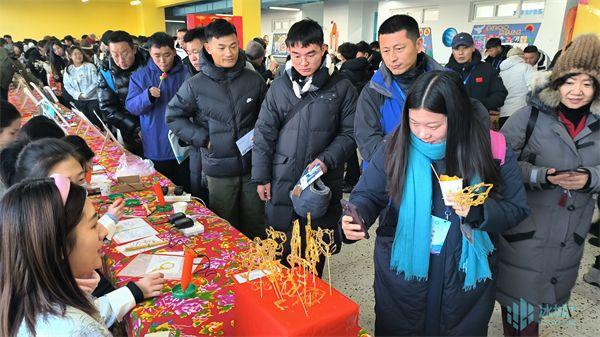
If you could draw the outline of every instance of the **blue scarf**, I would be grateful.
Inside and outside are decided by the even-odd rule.
[[[431,213],[433,188],[432,183],[432,171],[430,167],[432,161],[444,159],[446,143],[430,144],[422,141],[411,133],[411,141],[401,203],[399,208],[398,221],[391,253],[390,268],[398,273],[403,272],[406,280],[415,280],[423,281],[427,279],[429,270],[431,235]],[[463,235],[462,242],[462,249],[459,267],[466,275],[463,290],[475,289],[476,283],[491,278],[491,271],[486,257],[495,249],[487,233],[473,228],[472,233],[473,245]],[[480,183],[480,178],[474,178],[472,183]]]

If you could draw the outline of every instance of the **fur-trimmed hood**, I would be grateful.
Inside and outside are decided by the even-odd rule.
[[[553,89],[550,85],[550,81],[551,71],[540,71],[531,76],[530,86],[531,90],[529,91],[527,100],[529,105],[533,106],[545,113],[552,114],[556,114],[556,109],[560,103],[560,94],[558,90]],[[600,94],[596,92],[596,96],[591,105],[590,112],[600,117]]]

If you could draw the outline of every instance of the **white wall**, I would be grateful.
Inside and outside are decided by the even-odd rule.
[[[432,30],[433,51],[434,57],[438,62],[447,63],[452,50],[442,44],[442,34],[444,30],[451,27],[457,29],[458,32],[466,32],[471,33],[474,24],[503,24],[541,22],[540,29],[534,43],[551,57],[561,47],[562,41],[563,21],[567,5],[577,4],[577,0],[546,0],[545,10],[543,18],[533,19],[505,19],[501,21],[480,21],[474,22],[470,21],[471,1],[463,0],[431,0],[425,1],[406,0],[402,1],[380,1],[378,8],[378,26],[391,15],[390,11],[394,9],[428,6],[439,6],[439,19],[434,22],[420,23],[420,26],[429,26]]]
[[[336,23],[339,35],[339,41],[338,45],[347,42],[357,42],[364,40],[368,42],[372,42],[374,19],[374,13],[378,8],[378,2],[371,0],[328,0],[325,2],[318,2],[306,4],[299,7],[302,11],[298,12],[271,10],[263,10],[261,24],[262,35],[270,34],[274,33],[273,28],[273,20],[290,19],[298,21],[304,18],[310,18],[318,22],[323,27],[325,43],[329,44],[332,25],[331,20]],[[286,29],[274,32],[286,32]]]
[[[273,30],[273,21],[282,20],[292,20],[292,22],[296,22],[302,19],[302,12],[298,11],[294,12],[290,11],[266,10],[262,10],[261,17],[261,25],[262,35],[269,35],[273,33],[287,32],[289,29],[289,27],[285,29],[280,29],[276,31]]]

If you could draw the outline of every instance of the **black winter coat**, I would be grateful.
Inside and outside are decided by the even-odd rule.
[[[129,88],[129,81],[132,73],[146,64],[148,58],[146,52],[138,48],[136,54],[134,63],[128,70],[122,70],[117,66],[108,54],[101,67],[102,71],[108,71],[112,77],[116,92],[108,85],[102,73],[99,74],[98,93],[99,106],[102,118],[109,124],[120,130],[125,141],[131,145],[134,143],[139,145],[140,141],[137,135],[140,125],[138,117],[131,114],[125,109],[125,104]]]
[[[495,298],[497,270],[497,254],[495,250],[488,258],[493,279],[478,283],[474,289],[468,291],[462,290],[466,274],[458,269],[462,248],[462,236],[459,217],[453,212],[448,219],[451,225],[439,255],[430,254],[429,273],[427,281],[405,280],[404,276],[390,269],[391,252],[398,220],[399,205],[390,201],[387,190],[387,180],[385,172],[385,153],[387,142],[377,150],[350,196],[350,201],[357,206],[358,212],[365,222],[370,227],[381,213],[374,251],[375,276],[374,287],[376,300],[375,309],[376,318],[375,336],[486,336],[488,324],[493,311]],[[473,226],[488,233],[495,246],[500,232],[516,225],[528,215],[525,192],[521,181],[517,158],[508,146],[504,164],[499,168],[504,183],[500,198],[489,198],[480,209]],[[432,215],[445,219],[445,208],[440,188],[433,174]],[[445,172],[445,161],[441,160],[433,162],[437,172]],[[465,221],[471,223],[471,211]]]
[[[37,61],[45,62],[46,58],[42,55],[37,47],[33,47],[25,52],[25,56],[27,59],[27,67],[33,75],[37,78],[42,82],[44,86],[48,85],[47,74],[44,68],[40,65],[36,65]]]
[[[508,93],[499,74],[498,70],[494,69],[490,63],[482,62],[480,53],[476,50],[473,54],[473,61],[462,64],[457,63],[452,55],[446,67],[459,73],[470,97],[478,100],[489,110],[498,111],[500,107],[504,105],[504,101]]]
[[[331,189],[332,196],[327,213],[323,217],[313,220],[312,227],[331,228],[337,224],[341,214],[340,200],[342,195],[344,164],[356,147],[353,137],[354,116],[357,96],[356,91],[348,79],[341,79],[333,86],[323,91],[317,91],[315,100],[301,109],[287,124],[283,125],[284,117],[301,101],[294,93],[289,75],[285,72],[273,81],[262,106],[255,130],[255,145],[253,152],[252,181],[261,184],[271,183],[271,199],[266,205],[267,225],[283,231],[291,230],[292,220],[298,217],[293,208],[289,193],[298,181],[306,167],[318,157],[327,166],[328,170],[321,180]],[[312,92],[304,95],[305,100],[307,95],[316,95]],[[331,76],[341,76],[335,73]]]
[[[243,175],[251,172],[251,151],[242,156],[235,142],[254,128],[267,87],[259,74],[246,68],[245,55],[241,52],[235,66],[230,69],[224,69],[216,66],[211,56],[203,50],[201,54],[201,72],[186,81],[168,104],[166,114],[166,121],[170,129],[183,141],[192,145],[193,149],[190,155],[190,169],[193,173],[201,170],[207,175],[213,177],[231,177]]]
[[[340,68],[340,73],[348,78],[354,86],[358,93],[360,93],[365,85],[371,80],[372,74],[369,69],[370,67],[369,61],[363,57],[357,58],[345,61]]]

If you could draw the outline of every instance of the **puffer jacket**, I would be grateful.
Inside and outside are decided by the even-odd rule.
[[[235,142],[254,128],[267,87],[259,74],[246,68],[245,55],[241,51],[235,66],[230,69],[218,68],[209,54],[204,49],[201,53],[201,72],[185,82],[167,106],[166,119],[168,127],[183,141],[192,145],[190,157],[190,171],[195,172],[203,171],[207,175],[213,177],[232,177],[250,173],[252,156],[251,151],[242,156]]]
[[[100,69],[98,85],[98,97],[101,117],[109,124],[120,130],[125,142],[132,146],[136,146],[141,147],[141,141],[137,135],[140,127],[139,117],[130,114],[126,111],[125,104],[129,88],[130,75],[139,68],[146,64],[148,58],[146,52],[139,48],[136,52],[135,60],[132,66],[126,70],[122,70],[117,66],[108,54]],[[110,75],[114,87],[108,83],[105,75]]]
[[[469,96],[478,100],[489,110],[497,111],[503,104],[507,95],[507,91],[497,70],[488,63],[481,61],[481,54],[476,50],[473,54],[471,62],[460,64],[456,62],[454,56],[451,56],[446,67],[455,71],[460,74]]]
[[[434,60],[424,53],[419,53],[415,67],[398,76],[394,76],[383,62],[378,70],[361,92],[357,102],[355,120],[355,136],[357,145],[361,155],[364,159],[363,166],[369,161],[383,140],[385,136],[391,133],[400,123],[406,94],[418,76],[425,72],[444,69]]]
[[[558,116],[557,109],[560,102],[560,93],[551,87],[549,81],[550,72],[537,72],[532,82],[532,91],[528,98],[528,106],[514,113],[501,130],[505,135],[520,159],[519,163],[523,182],[529,187],[527,197],[532,215],[502,236],[499,241],[499,273],[497,299],[504,306],[511,306],[523,299],[533,306],[538,315],[540,306],[559,306],[566,303],[576,282],[584,247],[584,241],[590,227],[595,204],[600,190],[600,98],[596,97],[586,121],[586,127],[573,139]],[[545,176],[549,167],[561,170],[582,168],[589,171],[589,185],[586,189],[566,192],[562,188],[548,183]],[[540,111],[529,142],[524,146],[525,133],[533,106]]]
[[[508,93],[504,102],[504,104],[500,109],[500,117],[509,117],[515,112],[526,106],[527,106],[527,100],[528,84],[530,81],[531,77],[535,72],[535,68],[524,61],[522,57],[518,56],[513,56],[506,59],[500,66],[500,76]]]
[[[267,226],[272,226],[278,230],[285,231],[291,230],[292,220],[299,217],[294,211],[290,197],[290,192],[301,176],[305,168],[318,157],[329,169],[322,177],[323,182],[331,189],[331,198],[326,215],[312,221],[312,227],[331,228],[336,225],[341,215],[341,204],[344,164],[354,150],[353,125],[357,94],[352,84],[345,78],[338,81],[331,87],[318,91],[315,99],[300,110],[284,125],[285,116],[301,101],[292,90],[292,82],[287,71],[281,76],[277,77],[272,83],[261,108],[255,131],[255,145],[253,152],[252,181],[261,184],[271,183],[271,200],[266,203]],[[332,76],[341,76],[334,72]],[[331,77],[326,81],[334,81]]]

